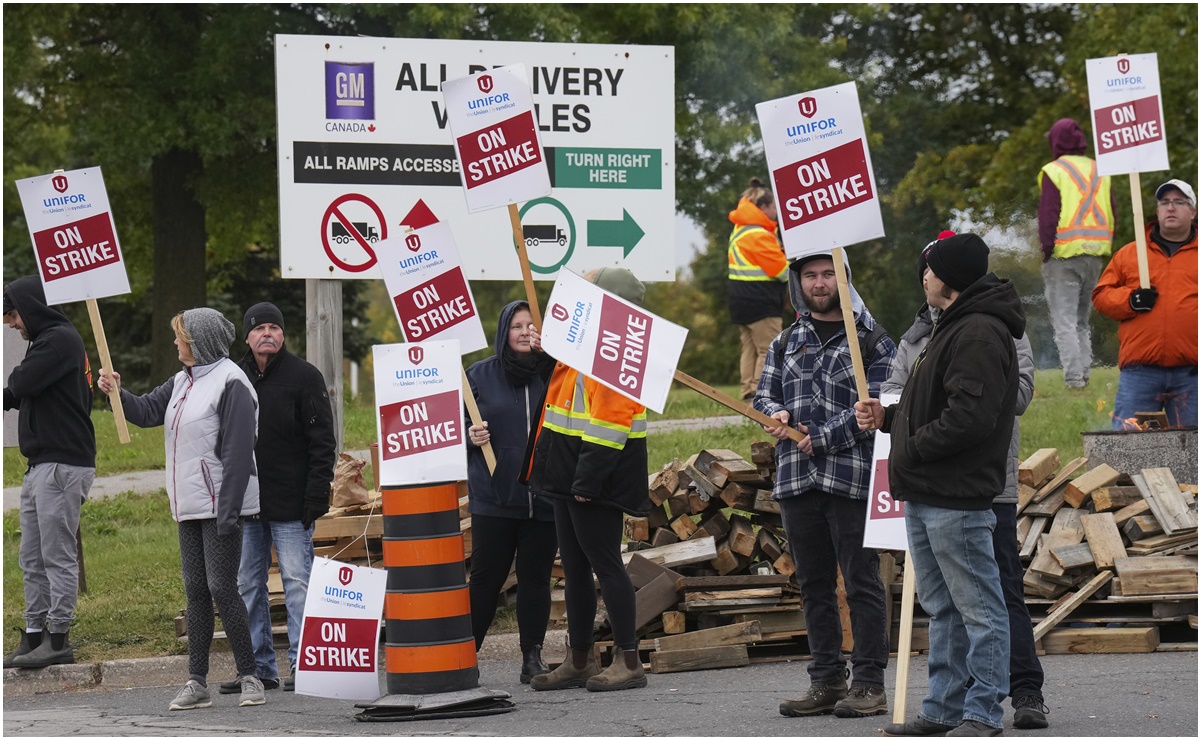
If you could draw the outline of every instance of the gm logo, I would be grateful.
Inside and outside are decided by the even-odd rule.
[[[551,317],[559,321],[566,321],[569,316],[568,312],[562,305],[555,303],[557,304],[552,305],[550,312]]]
[[[477,78],[477,86],[482,93],[490,93],[492,90],[494,85],[492,75],[482,75]]]
[[[817,112],[817,100],[813,97],[806,97],[799,100],[798,105],[800,113],[807,118],[812,118]]]
[[[342,63],[326,61],[325,65],[326,119],[343,119],[374,120],[374,63]]]
[[[66,177],[62,175],[54,176],[51,181],[52,186],[58,193],[64,193],[68,188],[68,181]]]
[[[339,582],[344,586],[349,585],[353,578],[353,570],[348,567],[341,567],[339,570]]]
[[[1129,73],[1130,69],[1130,62],[1128,58],[1123,57],[1117,60],[1117,64],[1118,70],[1121,75],[1125,75]]]
[[[408,348],[408,356],[413,365],[420,365],[424,358],[424,348],[420,346],[412,346]]]
[[[405,237],[405,242],[409,249],[414,252],[418,251],[421,247],[421,242],[420,237],[416,234],[410,234]]]

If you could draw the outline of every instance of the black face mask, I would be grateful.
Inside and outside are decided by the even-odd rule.
[[[514,351],[506,344],[503,348],[500,358],[507,379],[511,385],[518,387],[526,385],[538,373],[538,356],[533,352],[521,354]]]

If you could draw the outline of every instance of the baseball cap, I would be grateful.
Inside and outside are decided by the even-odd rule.
[[[1183,181],[1178,179],[1171,179],[1161,185],[1156,189],[1155,196],[1157,200],[1162,199],[1165,191],[1174,188],[1180,191],[1189,202],[1191,206],[1195,209],[1197,204],[1196,197],[1193,189],[1190,185]]]

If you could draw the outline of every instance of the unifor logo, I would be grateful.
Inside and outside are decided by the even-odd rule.
[[[62,175],[53,176],[51,183],[53,188],[60,193],[64,193],[68,188],[68,181],[66,177]]]
[[[1117,62],[1117,66],[1120,74],[1125,75],[1129,73],[1130,67],[1130,62],[1128,58],[1119,58]]]
[[[421,247],[421,242],[420,237],[416,234],[410,234],[405,237],[405,242],[409,249],[414,252],[418,251]]]
[[[552,305],[550,313],[553,318],[559,321],[566,321],[569,316],[568,312],[562,305],[555,303],[557,304]]]
[[[490,93],[493,88],[493,79],[491,75],[482,75],[477,78],[477,83],[479,90],[483,93]]]
[[[817,112],[817,102],[815,98],[810,96],[800,99],[798,103],[800,113],[807,118],[812,118]]]
[[[420,365],[424,358],[424,348],[419,346],[413,346],[408,348],[408,356],[413,365]]]
[[[339,571],[339,582],[344,586],[349,585],[353,578],[353,570],[349,567],[341,567]]]

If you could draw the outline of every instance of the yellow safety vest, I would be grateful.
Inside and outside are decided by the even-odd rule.
[[[729,241],[728,250],[728,279],[747,282],[760,281],[774,282],[776,278],[770,276],[760,267],[751,263],[743,254],[737,243],[742,236],[757,229],[767,230],[762,226],[752,224],[739,227],[733,231]]]
[[[1041,172],[1047,175],[1060,193],[1061,205],[1052,257],[1062,259],[1084,254],[1105,257],[1111,253],[1113,233],[1113,216],[1110,194],[1110,177],[1098,175],[1095,162],[1090,158],[1079,155],[1064,155],[1042,168]]]

